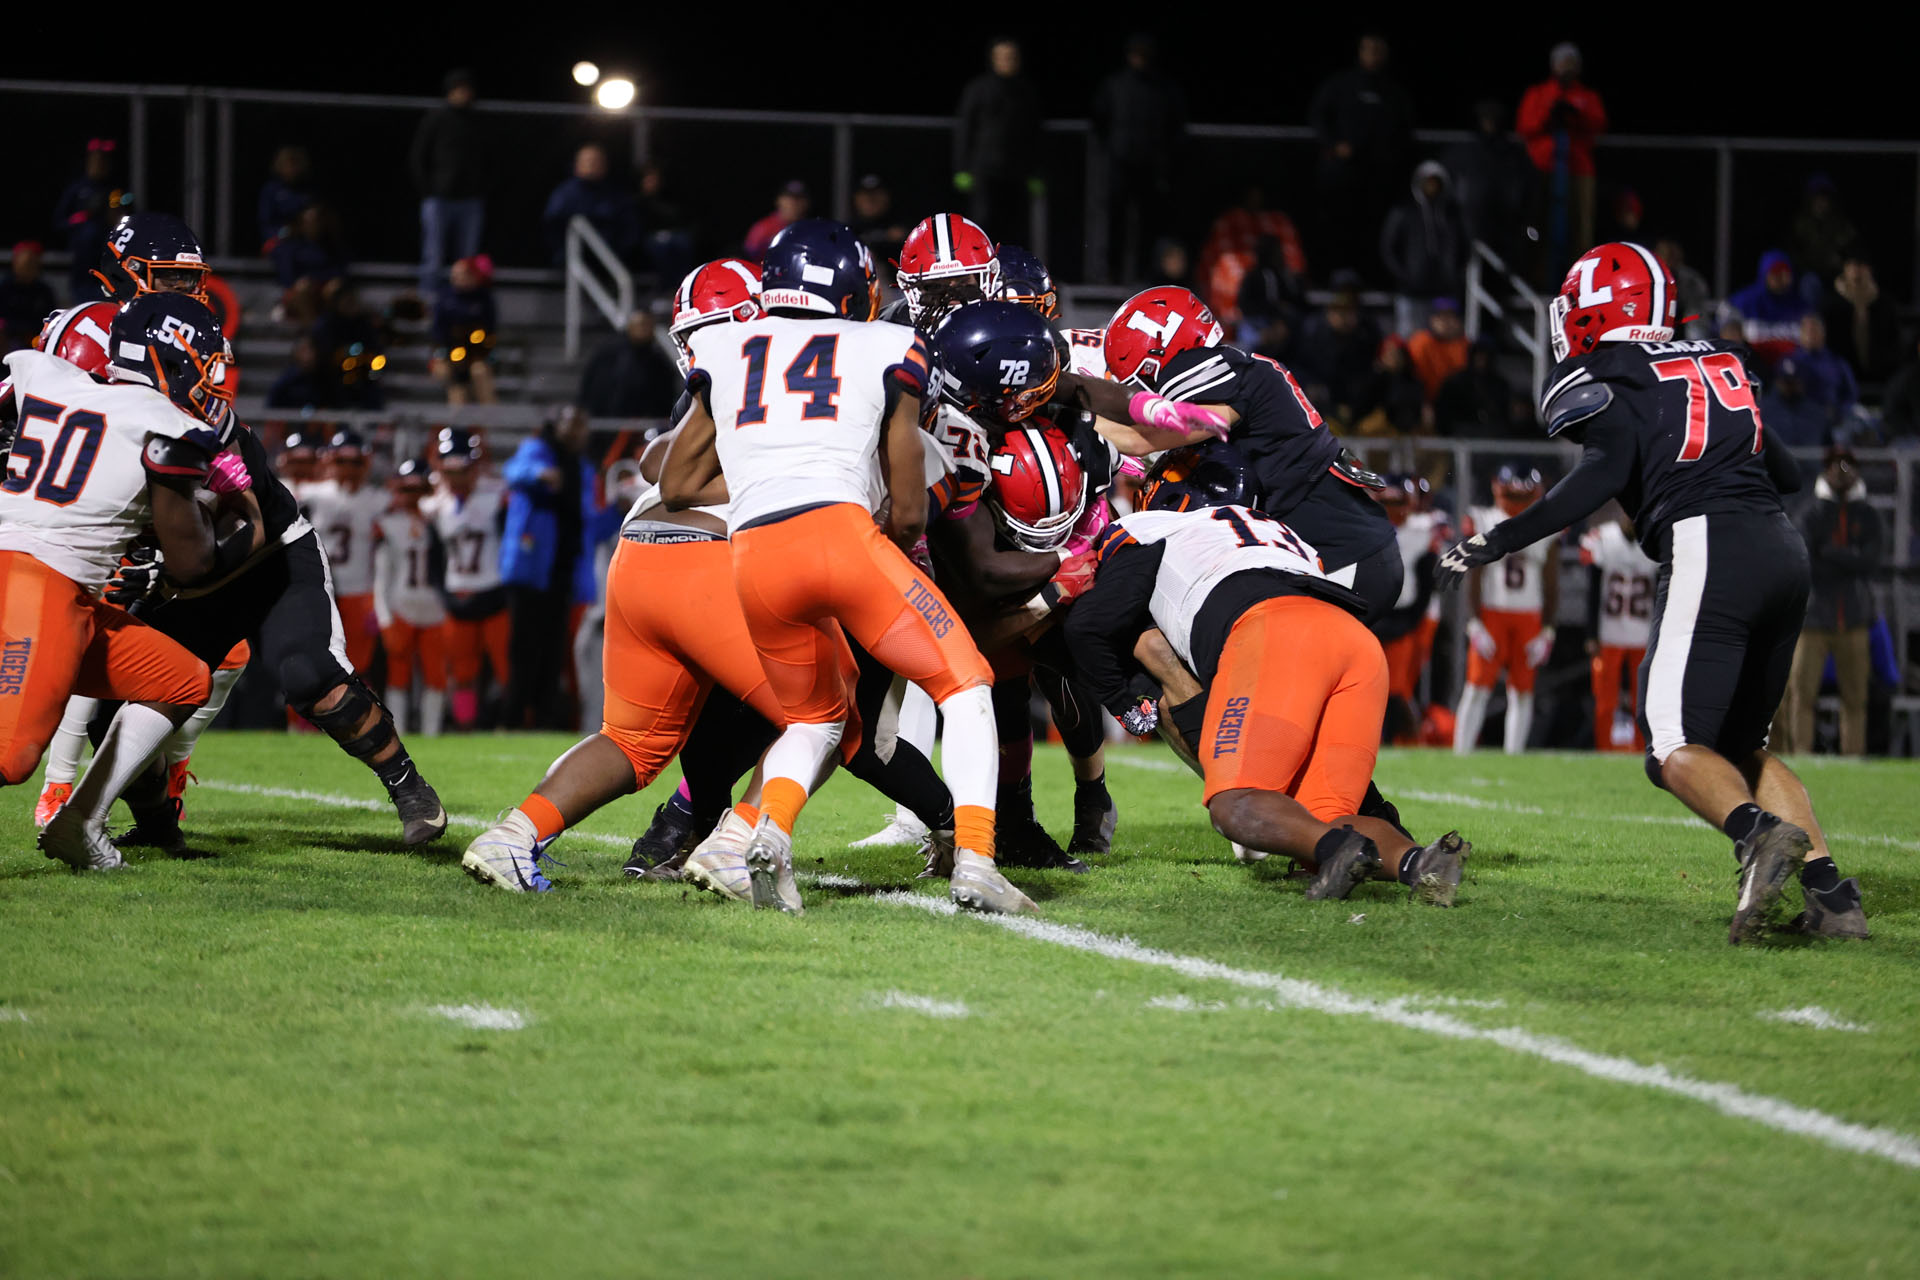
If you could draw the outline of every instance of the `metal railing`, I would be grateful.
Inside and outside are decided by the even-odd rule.
[[[1533,359],[1533,387],[1541,387],[1552,364],[1547,301],[1526,282],[1510,270],[1503,260],[1485,243],[1475,240],[1466,269],[1465,332],[1469,342],[1480,338],[1483,312],[1506,326],[1506,337]],[[1487,272],[1491,271],[1496,285],[1506,291],[1516,308],[1525,307],[1527,323],[1508,315],[1507,307],[1486,285]]]
[[[635,292],[632,274],[586,217],[575,215],[567,226],[565,242],[565,354],[570,361],[579,359],[583,309],[581,300],[583,293],[616,331],[623,328],[634,308]],[[614,284],[611,294],[587,261],[588,253]]]

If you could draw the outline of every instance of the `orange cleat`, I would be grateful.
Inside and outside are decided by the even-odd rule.
[[[44,829],[51,820],[72,794],[74,783],[47,783],[38,800],[34,813],[34,821],[37,829]]]

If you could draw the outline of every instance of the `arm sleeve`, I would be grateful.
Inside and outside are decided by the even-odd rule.
[[[1793,456],[1790,449],[1775,433],[1762,431],[1763,461],[1771,481],[1778,492],[1784,495],[1798,493],[1803,485],[1798,462]]]
[[[1523,139],[1531,139],[1544,133],[1546,120],[1549,108],[1551,91],[1548,86],[1536,85],[1527,90],[1520,101],[1516,118],[1516,129]]]
[[[1170,400],[1201,404],[1226,404],[1235,393],[1238,375],[1233,365],[1217,348],[1196,348],[1179,354],[1169,361],[1158,380],[1158,393]]]
[[[1500,523],[1486,537],[1504,556],[1557,533],[1588,516],[1625,489],[1630,482],[1636,457],[1631,426],[1617,415],[1602,415],[1588,426],[1584,451],[1579,462],[1542,500],[1519,515]]]
[[[1150,602],[1165,543],[1142,546],[1117,526],[1101,539],[1101,563],[1095,585],[1068,609],[1064,633],[1079,670],[1080,682],[1110,711],[1118,715],[1130,706],[1128,675],[1133,644],[1150,620]]]

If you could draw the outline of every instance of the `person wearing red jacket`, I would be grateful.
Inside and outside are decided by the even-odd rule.
[[[1599,94],[1581,82],[1582,56],[1577,46],[1563,41],[1550,52],[1551,77],[1527,90],[1521,101],[1515,123],[1531,159],[1548,180],[1550,261],[1581,253],[1594,244],[1595,170],[1593,152],[1594,140],[1607,129],[1607,116]]]

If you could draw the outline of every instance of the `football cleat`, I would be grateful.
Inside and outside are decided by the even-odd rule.
[[[50,783],[45,785],[35,806],[34,817],[35,829],[44,829],[71,795],[74,787],[72,783]]]
[[[1472,848],[1455,831],[1444,835],[1420,852],[1416,880],[1412,887],[1413,901],[1436,907],[1452,907],[1461,881],[1463,864]]]
[[[469,845],[461,859],[461,867],[476,880],[512,892],[546,892],[554,887],[541,872],[536,861],[537,837],[531,820],[517,808],[510,811]]]
[[[410,848],[437,840],[446,830],[449,819],[435,791],[412,766],[401,781],[387,788],[403,826],[403,843]]]
[[[1237,862],[1243,865],[1251,865],[1265,860],[1270,856],[1268,852],[1230,841],[1230,848]]]
[[[1035,818],[1030,815],[996,822],[996,862],[1000,866],[1040,870],[1061,870],[1076,874],[1085,874],[1090,870],[1086,863],[1064,851]]]
[[[930,833],[920,852],[925,864],[917,879],[949,879],[953,873],[956,848],[954,832],[950,829]]]
[[[187,845],[179,821],[183,806],[181,800],[171,797],[154,805],[127,803],[134,816],[134,824],[123,832],[111,838],[119,848],[155,848],[173,858],[186,855]]]
[[[48,858],[60,861],[77,871],[117,869],[125,865],[122,855],[107,835],[103,823],[92,822],[68,807],[60,811],[39,834],[36,845]]]
[[[923,845],[929,838],[928,828],[918,818],[896,809],[890,816],[886,826],[874,834],[853,842],[849,848],[871,848],[907,845],[912,846]]]
[[[1732,946],[1753,939],[1759,932],[1789,877],[1802,865],[1805,855],[1814,847],[1806,831],[1769,813],[1763,813],[1751,835],[1737,846],[1736,855],[1740,861],[1736,910],[1728,933]]]
[[[657,807],[649,827],[633,844],[630,856],[622,868],[627,877],[673,881],[681,879],[681,868],[689,851],[692,832],[692,814],[676,804],[668,803]]]
[[[1071,855],[1085,854],[1104,855],[1110,852],[1113,834],[1117,828],[1118,809],[1109,795],[1104,807],[1095,796],[1083,801],[1077,794],[1074,809],[1074,824],[1066,852]]]
[[[794,878],[791,859],[791,836],[780,829],[770,816],[763,815],[746,850],[746,863],[751,885],[751,901],[756,909],[776,908],[789,914],[804,914],[804,908]]]
[[[1021,891],[1007,881],[992,859],[965,848],[956,850],[950,882],[950,899],[961,908],[988,913],[1009,914],[1038,911],[1037,906]]]
[[[1380,856],[1372,841],[1349,828],[1341,843],[1329,858],[1318,866],[1317,871],[1305,894],[1308,900],[1338,900],[1347,898],[1354,887],[1369,878],[1381,865]]]
[[[1806,909],[1793,923],[1797,931],[1815,936],[1839,939],[1864,939],[1870,936],[1863,910],[1861,890],[1857,879],[1847,878],[1825,893],[1803,888]]]
[[[751,885],[744,853],[755,829],[731,809],[705,840],[698,845],[686,859],[682,874],[685,881],[720,897],[740,901],[751,901]]]

